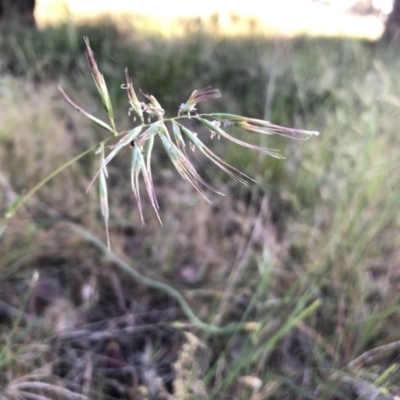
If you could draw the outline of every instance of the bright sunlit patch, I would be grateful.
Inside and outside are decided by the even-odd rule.
[[[266,0],[262,2],[255,0],[240,1],[234,0],[228,3],[221,0],[204,0],[200,3],[178,0],[171,0],[167,2],[137,2],[122,0],[100,0],[93,2],[78,0],[37,0],[36,17],[39,27],[67,20],[72,21],[92,20],[105,15],[111,16],[126,25],[130,23],[137,26],[137,14],[152,19],[151,29],[170,35],[182,34],[178,26],[182,24],[182,18],[200,18],[202,25],[219,34],[236,34],[263,33],[270,36],[277,33],[286,36],[292,36],[303,34],[325,36],[362,37],[373,40],[379,38],[384,28],[384,22],[376,15],[361,16],[350,12],[348,8],[344,7],[344,1],[321,2],[314,0]],[[378,6],[382,13],[387,13],[391,6],[391,0],[380,0]]]

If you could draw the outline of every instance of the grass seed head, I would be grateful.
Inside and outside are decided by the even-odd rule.
[[[217,156],[199,139],[197,133],[191,131],[178,121],[191,118],[191,112],[196,112],[196,105],[201,102],[221,97],[220,90],[209,87],[193,91],[187,102],[180,105],[177,118],[164,119],[165,111],[153,95],[141,93],[149,102],[140,102],[133,87],[131,78],[125,68],[126,84],[121,87],[127,91],[129,103],[134,114],[134,120],[139,119],[140,125],[133,128],[114,145],[108,146],[111,150],[107,157],[104,156],[104,145],[102,141],[102,159],[100,168],[89,185],[88,190],[96,178],[100,175],[100,198],[102,214],[106,225],[108,238],[108,224],[109,214],[107,192],[107,165],[120,151],[125,146],[132,144],[131,179],[131,186],[138,206],[142,224],[144,224],[141,200],[139,190],[139,177],[142,173],[148,195],[152,206],[160,222],[159,209],[152,178],[151,165],[152,152],[155,136],[159,137],[166,152],[178,173],[211,205],[211,202],[204,193],[205,188],[223,196],[223,194],[206,182],[198,173],[187,155],[185,140],[187,140],[192,151],[198,150],[234,180],[243,184],[252,179]],[[283,158],[281,154],[276,150],[254,145],[236,138],[224,131],[232,126],[264,134],[272,135],[276,134],[296,139],[307,138],[313,135],[318,135],[318,132],[301,130],[274,125],[267,121],[244,117],[226,113],[213,113],[205,115],[195,115],[194,118],[211,132],[211,136],[223,137],[239,145],[276,158]],[[60,89],[67,101],[76,109],[85,115],[98,125],[119,137],[114,123],[111,103],[104,77],[100,72],[88,39],[85,37],[87,59],[97,88],[110,120],[111,126],[91,115],[80,108]],[[172,124],[173,141],[165,124],[166,120]],[[148,114],[149,125],[144,124],[144,113]],[[150,123],[151,117],[156,117],[158,121]]]
[[[133,87],[132,80],[129,76],[127,67],[125,70],[126,84],[126,86],[123,85],[122,88],[127,90],[128,99],[131,106],[132,107],[129,109],[133,111],[135,115],[134,119],[135,121],[137,117],[142,125],[144,122],[142,106],[137,97]]]
[[[114,118],[111,100],[108,91],[107,86],[105,82],[104,77],[99,70],[97,63],[95,59],[94,54],[90,46],[89,39],[86,37],[84,38],[86,46],[86,53],[89,65],[92,72],[92,75],[98,91],[100,95],[102,102],[103,106],[105,109],[113,126],[114,130],[115,130],[114,122]]]
[[[196,111],[196,104],[205,101],[213,99],[220,98],[221,95],[218,89],[214,89],[210,87],[198,90],[194,90],[187,102],[180,105],[178,112],[178,116],[185,115],[190,115],[190,113]]]
[[[318,136],[319,132],[286,127],[273,124],[268,121],[245,117],[232,114],[222,113],[212,113],[209,117],[215,118],[217,122],[223,123],[224,129],[233,126],[247,130],[253,131],[264,134],[273,135],[278,135],[294,139],[300,139],[305,140],[312,136]]]
[[[214,121],[210,121],[200,117],[196,117],[199,122],[206,127],[212,132],[239,145],[264,154],[268,155],[272,157],[281,159],[284,158],[279,152],[278,150],[265,148],[266,147],[257,146],[240,140],[230,135],[218,126],[218,124],[215,124]]]
[[[165,111],[158,102],[154,96],[145,94],[142,92],[143,96],[144,96],[151,102],[149,103],[142,103],[142,107],[144,111],[152,116],[154,116],[158,118],[158,120],[162,120],[164,115]]]

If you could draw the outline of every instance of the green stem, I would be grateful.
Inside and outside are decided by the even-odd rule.
[[[253,322],[247,323],[232,323],[222,327],[211,325],[204,322],[197,317],[182,295],[174,288],[165,283],[154,280],[143,275],[134,269],[117,255],[108,249],[106,245],[96,237],[86,230],[73,224],[69,224],[76,233],[88,241],[104,253],[108,259],[115,263],[118,268],[129,275],[140,283],[148,287],[165,292],[169,295],[181,306],[182,310],[193,326],[209,334],[220,335],[228,335],[240,331],[245,331],[249,332],[259,329],[259,324]],[[172,327],[180,329],[190,326],[191,325],[185,323],[176,322],[171,324]]]
[[[0,237],[5,228],[7,221],[12,218],[19,209],[39,190],[48,182],[55,177],[65,169],[73,164],[80,159],[87,155],[93,151],[101,145],[106,143],[114,137],[109,137],[95,145],[89,148],[70,160],[65,163],[48,175],[38,183],[23,196],[16,201],[10,208],[3,219],[0,224]],[[116,136],[120,136],[127,132],[121,132]]]
[[[21,206],[35,193],[48,182],[56,176],[65,169],[80,159],[96,149],[99,145],[95,145],[80,154],[67,162],[58,168],[47,176],[31,189],[13,205],[6,215],[6,220],[10,219]]]

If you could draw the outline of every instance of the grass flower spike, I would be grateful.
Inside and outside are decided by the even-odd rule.
[[[132,81],[128,74],[128,70],[126,67],[125,71],[126,81],[126,86],[123,85],[122,88],[127,90],[128,97],[131,107],[129,110],[129,114],[132,110],[135,113],[134,122],[138,117],[141,124],[145,123],[144,122],[142,106],[142,103],[140,103],[133,88]]]
[[[142,103],[143,110],[152,116],[157,116],[158,120],[162,120],[165,112],[154,96],[142,93],[149,101],[150,99],[150,103]],[[150,119],[149,117],[149,121],[150,123]]]
[[[218,89],[214,89],[210,87],[208,87],[200,90],[194,90],[187,102],[180,105],[178,112],[178,116],[185,115],[190,115],[190,113],[196,111],[196,104],[207,100],[216,99],[222,97]]]
[[[103,75],[99,71],[93,52],[90,47],[88,39],[85,38],[87,55],[93,78],[110,121],[111,126],[83,110],[72,101],[60,87],[65,98],[73,107],[84,114],[102,128],[121,138],[116,144],[109,146],[110,151],[108,155],[104,154],[104,141],[100,144],[101,158],[99,169],[89,185],[88,190],[99,176],[101,208],[107,231],[107,238],[109,243],[108,227],[109,213],[107,196],[107,166],[120,151],[129,145],[132,147],[131,154],[131,186],[138,208],[142,225],[144,223],[139,178],[143,176],[144,184],[152,206],[160,222],[159,207],[153,182],[151,164],[151,160],[154,141],[158,137],[173,165],[182,178],[190,183],[193,187],[207,202],[211,203],[205,192],[205,188],[217,194],[224,195],[200,176],[191,162],[186,149],[186,140],[193,151],[198,150],[230,177],[236,181],[243,184],[254,180],[241,171],[230,165],[211,151],[198,136],[183,123],[188,119],[197,120],[199,128],[204,127],[210,131],[212,136],[222,137],[242,146],[276,158],[284,158],[277,150],[254,145],[241,140],[227,133],[227,129],[234,127],[269,135],[280,135],[291,138],[300,139],[306,139],[319,132],[301,130],[274,125],[266,121],[224,113],[197,114],[196,105],[201,102],[221,97],[219,90],[210,87],[193,91],[187,102],[180,105],[177,116],[172,118],[165,118],[165,111],[154,96],[142,93],[146,101],[139,101],[126,68],[125,77],[126,83],[121,87],[127,91],[128,102],[130,106],[129,111],[134,113],[134,120],[140,123],[128,132],[117,132],[115,125],[112,107]],[[144,116],[145,112],[148,116],[146,124]],[[172,138],[168,127],[172,128]],[[157,121],[152,121],[153,116]]]
[[[275,125],[267,121],[244,117],[231,114],[221,113],[211,113],[210,117],[214,118],[218,121],[222,122],[224,127],[228,127],[233,126],[244,129],[270,135],[278,135],[294,139],[307,139],[311,136],[318,136],[320,132],[316,131],[302,130]]]
[[[110,121],[116,135],[116,129],[115,127],[113,110],[111,100],[108,91],[107,86],[105,82],[104,77],[100,72],[92,50],[90,46],[89,39],[85,36],[86,51],[88,62],[92,72],[92,76],[96,85],[98,91],[100,95],[102,103],[109,117]]]

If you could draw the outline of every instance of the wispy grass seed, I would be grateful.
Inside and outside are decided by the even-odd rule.
[[[117,132],[113,110],[107,87],[103,76],[99,70],[94,54],[90,46],[89,39],[85,37],[87,59],[104,108],[110,121],[110,125],[89,114],[74,103],[60,87],[61,92],[69,103],[77,110],[81,112],[102,128],[110,132],[116,137],[123,136],[116,144],[109,146],[110,152],[106,157],[104,153],[104,141],[100,144],[101,160],[99,169],[90,183],[87,190],[89,190],[95,180],[99,177],[101,209],[107,232],[107,240],[110,247],[108,228],[109,213],[107,187],[107,166],[111,161],[124,147],[131,145],[131,185],[134,196],[137,203],[142,225],[144,221],[142,205],[139,189],[139,177],[142,175],[150,202],[161,225],[162,224],[155,190],[152,177],[151,158],[155,137],[159,138],[168,156],[181,177],[190,183],[193,187],[207,202],[211,203],[204,190],[207,189],[222,196],[223,194],[204,180],[198,173],[188,157],[186,149],[186,139],[192,151],[198,150],[235,181],[245,185],[250,181],[255,181],[243,172],[230,165],[216,155],[199,139],[197,134],[182,124],[185,120],[194,119],[209,130],[212,136],[222,137],[239,145],[279,159],[283,158],[279,151],[251,144],[241,140],[227,133],[226,128],[235,127],[268,135],[279,135],[294,139],[306,139],[320,133],[313,131],[302,130],[278,126],[266,121],[225,113],[197,114],[196,105],[201,102],[221,97],[219,90],[209,87],[194,91],[186,102],[179,106],[177,116],[172,118],[165,118],[165,111],[154,96],[142,93],[147,102],[139,100],[133,87],[132,80],[126,68],[125,75],[126,84],[120,86],[127,91],[128,102],[130,106],[128,114],[133,114],[133,120],[140,124],[127,132]],[[172,126],[173,141],[167,127],[166,122]]]

